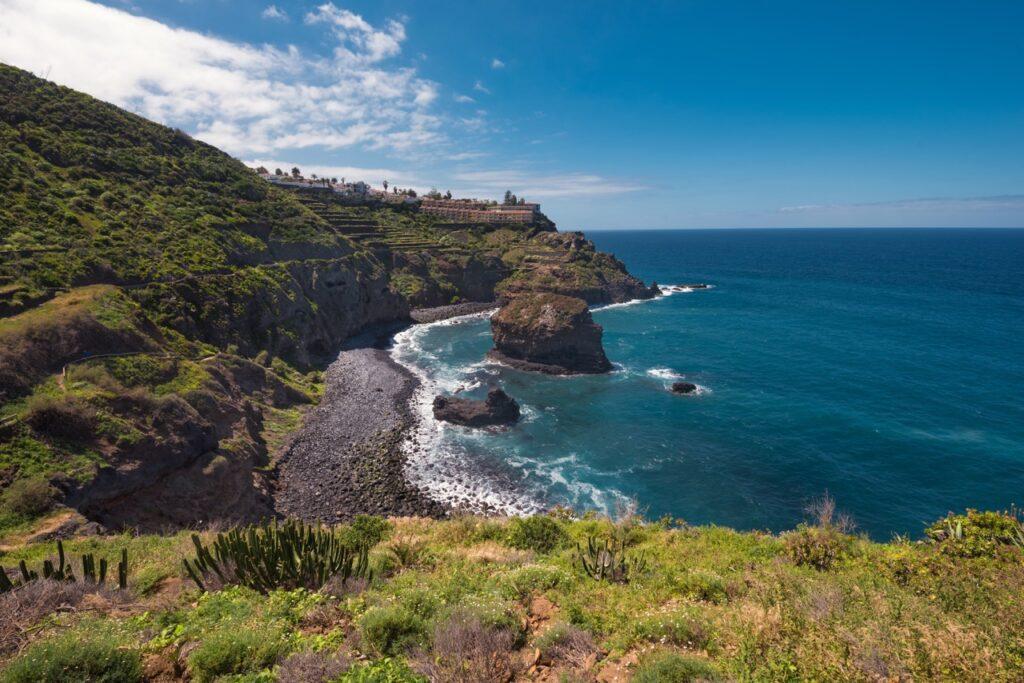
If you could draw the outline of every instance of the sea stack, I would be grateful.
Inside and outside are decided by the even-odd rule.
[[[586,302],[580,298],[548,293],[530,293],[517,296],[490,319],[495,346],[489,353],[490,357],[519,369],[554,374],[594,374],[608,372],[612,367],[605,354],[601,343],[602,328],[593,321]]]

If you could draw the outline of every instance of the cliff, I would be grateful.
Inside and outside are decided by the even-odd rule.
[[[406,321],[411,307],[494,300],[530,290],[559,291],[595,301],[618,301],[645,294],[643,285],[578,234],[561,235],[542,214],[534,223],[515,227],[451,223],[402,206],[346,203],[329,191],[280,189],[262,180],[237,160],[191,137],[17,69],[0,65],[0,378],[0,494],[30,486],[111,526],[172,527],[218,519],[252,519],[265,515],[276,451],[324,389],[319,372],[345,339],[373,325]],[[43,507],[0,504],[0,532],[31,525]],[[263,376],[256,386],[238,374]]]

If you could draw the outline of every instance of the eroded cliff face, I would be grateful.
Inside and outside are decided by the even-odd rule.
[[[209,278],[195,278],[133,290],[97,285],[63,294],[35,310],[5,320],[0,329],[0,397],[25,402],[21,415],[0,424],[0,490],[18,479],[45,476],[58,493],[57,500],[107,527],[160,531],[216,521],[253,521],[274,514],[266,475],[259,469],[270,464],[265,421],[289,418],[289,430],[298,425],[298,409],[314,400],[315,383],[295,370],[333,356],[343,340],[372,324],[407,318],[407,303],[388,288],[387,274],[377,261],[352,257],[291,262]],[[260,357],[273,371],[242,357]]]
[[[134,528],[144,531],[158,531],[218,521],[255,521],[273,514],[266,474],[256,469],[268,463],[267,443],[263,436],[264,412],[291,408],[310,403],[310,396],[280,380],[273,372],[236,356],[216,355],[201,364],[201,380],[180,395],[155,396],[139,390],[110,395],[103,406],[106,417],[132,425],[132,439],[110,439],[98,434],[91,438],[83,435],[82,445],[104,452],[104,461],[92,478],[84,482],[58,478],[66,503],[109,528]]]
[[[586,302],[579,298],[547,293],[520,294],[504,306],[490,320],[495,347],[490,353],[491,357],[520,369],[554,374],[599,373],[607,372],[612,368],[601,345],[602,328],[593,321]]]
[[[234,344],[243,355],[254,356],[262,350],[305,368],[329,360],[344,340],[370,325],[407,319],[409,308],[407,301],[389,287],[388,273],[380,262],[365,255],[356,254],[337,259],[310,259],[278,263],[222,276],[189,279],[169,285],[155,285],[136,295],[146,307],[157,312],[158,321],[190,339],[197,339],[221,348]]]
[[[523,293],[546,292],[580,298],[590,304],[618,303],[636,299],[648,299],[658,295],[657,287],[647,285],[629,273],[624,264],[612,255],[601,252],[580,232],[555,233],[546,232],[533,235],[524,247],[526,256],[510,276],[498,285],[495,291],[501,300],[510,300]]]

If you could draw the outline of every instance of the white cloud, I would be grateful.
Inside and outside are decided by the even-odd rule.
[[[401,50],[401,44],[406,37],[404,24],[395,20],[389,20],[385,29],[381,30],[373,27],[359,15],[328,2],[319,6],[316,12],[308,12],[305,18],[307,24],[327,23],[331,25],[339,43],[335,50],[335,57],[342,61],[358,63],[374,63],[399,54]]]
[[[473,89],[486,94],[490,94],[491,91],[478,79],[474,84]]]
[[[468,151],[464,152],[461,152],[449,155],[446,158],[451,161],[466,161],[480,158],[488,156],[488,153],[476,151]]]
[[[502,69],[507,65],[503,61],[497,58],[494,58],[491,63],[491,69]]]
[[[471,97],[462,94],[454,95],[454,99],[456,102],[464,104],[475,103],[475,100]]]
[[[262,18],[271,20],[288,21],[288,14],[273,4],[266,7],[261,14]]]
[[[402,22],[390,20],[384,28],[375,28],[358,15],[327,3],[306,17],[311,24],[328,23],[338,43],[331,58],[303,54],[295,47],[255,46],[179,28],[86,0],[0,0],[0,61],[24,68],[161,122],[191,131],[199,138],[235,154],[267,154],[275,151],[320,146],[333,149],[355,146],[409,152],[442,143],[441,119],[429,110],[438,95],[437,86],[409,67],[385,67],[380,62],[399,53],[406,34]]]
[[[509,189],[519,195],[534,199],[591,196],[628,193],[647,189],[643,186],[635,183],[619,181],[592,174],[576,173],[538,175],[516,170],[493,170],[456,173],[453,178],[467,186],[459,192],[467,195],[488,196],[497,196]]]

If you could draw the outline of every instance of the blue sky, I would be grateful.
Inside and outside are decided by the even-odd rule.
[[[537,201],[563,229],[796,226],[1024,226],[1024,2],[1009,2],[655,2],[343,2],[180,0],[0,0],[0,59],[194,133],[246,161],[293,165],[334,175],[495,198],[507,188]]]

